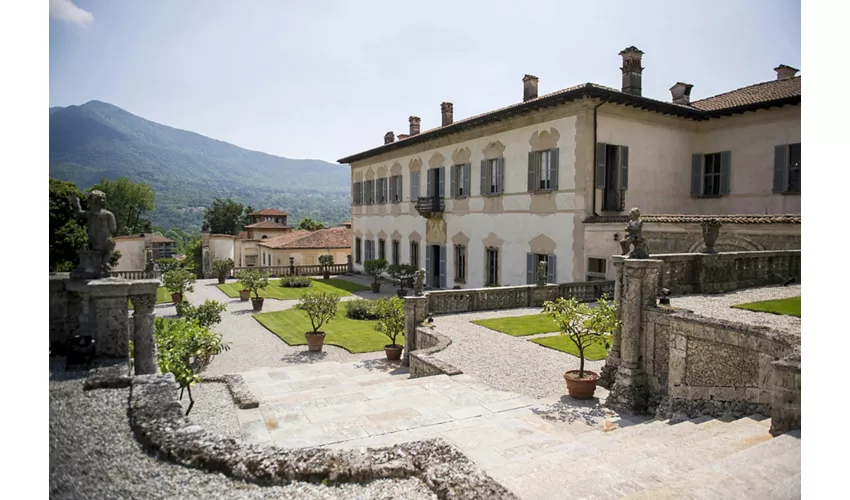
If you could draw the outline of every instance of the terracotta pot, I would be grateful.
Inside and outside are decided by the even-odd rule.
[[[321,352],[322,350],[325,334],[324,332],[306,332],[305,335],[307,341],[308,347],[308,351],[315,352]]]
[[[251,298],[253,310],[256,311],[261,311],[263,306],[264,298],[258,298],[255,297]]]
[[[182,302],[183,297],[182,294],[178,293],[172,293],[171,295],[174,306]]]
[[[403,350],[403,346],[399,345],[385,345],[385,350],[386,358],[391,361],[396,361],[400,359]]]
[[[323,279],[327,280],[328,279],[330,278],[330,273],[328,271],[324,271],[323,274]]]
[[[593,398],[598,381],[600,377],[597,373],[588,370],[584,370],[584,379],[578,379],[579,370],[566,371],[563,376],[566,382],[568,392],[571,397],[575,399],[589,399]]]
[[[243,301],[248,301],[250,297],[250,290],[241,290],[240,293],[240,300]]]
[[[372,292],[375,293],[380,293],[380,289],[381,285],[380,283],[372,283],[371,286]]]
[[[220,284],[224,284],[226,279],[225,277],[218,277],[218,283]]]

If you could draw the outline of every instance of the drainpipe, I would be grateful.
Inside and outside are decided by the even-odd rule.
[[[596,208],[596,195],[597,187],[596,189],[597,181],[596,175],[597,169],[597,129],[598,125],[597,118],[597,109],[610,101],[611,97],[610,95],[604,102],[601,102],[594,107],[593,113],[593,155],[592,176],[593,180],[592,189],[592,215],[597,217]]]

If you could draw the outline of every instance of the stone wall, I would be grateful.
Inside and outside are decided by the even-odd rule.
[[[753,228],[753,224],[723,224],[718,239],[715,245],[715,249],[721,252],[756,251],[761,250],[792,250],[801,248],[801,242],[800,225],[783,225],[781,233],[771,226],[771,232],[764,231],[761,227]],[[649,251],[654,254],[699,252],[704,246],[704,242],[701,228],[699,224],[680,224],[676,231],[665,231],[663,225],[655,225],[644,233]]]
[[[738,289],[770,285],[782,283],[793,277],[799,284],[801,277],[801,250],[784,250],[777,251],[734,252],[711,254],[694,253],[684,254],[668,254],[652,255],[652,259],[663,261],[659,285],[670,289],[673,294],[706,293],[723,293]]]
[[[428,300],[428,312],[432,314],[453,314],[498,309],[504,309],[526,307],[541,307],[544,302],[563,297],[575,296],[581,301],[592,301],[607,293],[612,297],[614,289],[614,281],[594,281],[586,282],[556,284],[495,287],[455,290],[441,290],[428,292],[426,296]]]
[[[410,378],[416,378],[428,376],[444,374],[449,375],[456,375],[463,374],[461,370],[432,356],[435,353],[441,351],[446,348],[451,344],[451,340],[447,337],[440,334],[434,328],[428,327],[420,327],[416,329],[416,343],[415,350],[409,354],[409,370]]]

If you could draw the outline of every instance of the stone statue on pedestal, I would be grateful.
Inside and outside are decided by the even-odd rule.
[[[548,275],[547,270],[547,262],[541,261],[537,265],[536,280],[538,286],[543,286],[546,284]]]
[[[642,234],[642,228],[643,222],[640,218],[640,212],[638,208],[631,208],[629,215],[629,220],[626,227],[626,235],[621,242],[622,255],[629,254],[627,258],[636,259],[648,259],[649,255],[646,249],[646,244]],[[629,252],[631,246],[633,249]]]
[[[415,274],[414,291],[414,296],[422,296],[423,294],[426,271],[424,268],[418,270]]]
[[[111,269],[110,260],[116,244],[110,235],[116,230],[116,223],[114,215],[109,211],[105,209],[106,195],[101,191],[95,190],[88,194],[89,211],[82,210],[79,199],[74,196],[73,201],[77,215],[86,217],[88,241],[86,248],[78,252],[80,261],[78,268],[70,274],[72,278],[95,279],[109,277]]]

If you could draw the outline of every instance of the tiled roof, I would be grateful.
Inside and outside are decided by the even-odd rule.
[[[145,237],[144,233],[138,234],[119,236],[113,237],[114,240],[135,239],[141,239]],[[163,243],[173,242],[173,241],[161,235],[153,234],[152,237],[152,242]]]
[[[247,239],[248,237],[248,231],[239,231],[237,237],[240,239]]]
[[[172,242],[174,241],[161,235],[155,234],[153,235],[152,236],[152,242],[159,243],[174,243]]]
[[[641,221],[653,223],[700,223],[709,219],[716,219],[725,224],[801,224],[801,216],[797,214],[773,215],[748,214],[736,215],[702,215],[680,214],[661,214],[657,215],[641,215]],[[625,215],[618,215],[616,216],[592,216],[584,219],[584,223],[626,223],[629,217]]]
[[[801,77],[794,77],[789,79],[768,81],[692,102],[691,106],[704,111],[713,111],[788,98],[801,97]]]
[[[237,236],[226,234],[214,233],[210,233],[210,235],[208,236],[215,237],[224,237],[237,239]],[[246,236],[247,238],[247,232],[244,232]]]
[[[244,226],[244,228],[249,229],[289,229],[290,227],[284,224],[274,222],[270,221],[262,221],[260,222]]]
[[[287,213],[276,209],[270,208],[266,208],[261,210],[252,212],[247,215],[252,216],[259,216],[263,215],[272,216],[287,216]]]
[[[330,248],[334,249],[345,248],[350,248],[351,244],[351,230],[346,227],[335,227],[315,231],[297,230],[286,234],[263,240],[261,245],[269,248],[280,249],[319,249]]]

